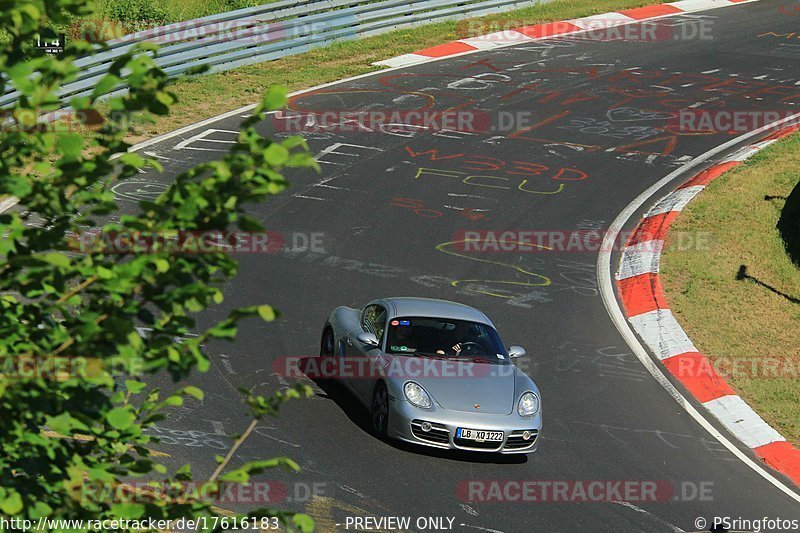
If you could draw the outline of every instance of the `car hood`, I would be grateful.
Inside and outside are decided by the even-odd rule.
[[[430,358],[424,358],[424,364],[420,367],[421,371],[406,375],[407,380],[415,381],[423,387],[441,407],[449,410],[490,414],[510,414],[514,410],[516,369],[515,365],[502,365]],[[423,358],[396,356],[397,363],[413,362],[420,363]]]

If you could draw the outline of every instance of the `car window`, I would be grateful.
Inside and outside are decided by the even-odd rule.
[[[508,355],[495,329],[489,325],[463,320],[423,317],[398,317],[389,322],[386,351],[393,354],[441,357],[460,357],[500,364],[508,363]]]
[[[380,342],[382,340],[384,333],[387,315],[386,310],[381,306],[377,304],[367,305],[362,314],[362,322],[361,326],[364,331],[374,333]]]

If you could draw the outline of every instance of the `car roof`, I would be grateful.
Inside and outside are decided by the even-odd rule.
[[[493,325],[487,316],[482,312],[472,307],[460,303],[437,299],[410,297],[394,297],[378,300],[388,305],[389,318],[400,317],[423,317],[446,318],[469,321]]]

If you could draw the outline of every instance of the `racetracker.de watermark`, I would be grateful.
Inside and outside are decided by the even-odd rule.
[[[325,133],[353,134],[374,133],[396,135],[404,129],[437,132],[455,132],[467,134],[507,134],[529,129],[547,118],[541,111],[523,110],[493,110],[491,113],[480,109],[450,109],[440,110],[424,108],[416,109],[383,109],[357,110],[330,108],[326,109],[277,111],[272,115],[273,128],[279,132],[296,134]],[[491,82],[478,77],[463,78],[471,83],[489,85]]]
[[[582,503],[605,502],[625,502],[634,504],[645,503],[683,501],[713,501],[713,481],[684,481],[677,483],[664,480],[520,480],[461,480],[456,487],[456,493],[459,500],[469,503]]]
[[[494,355],[495,361],[478,359],[462,360],[448,360],[443,357],[416,357],[413,351],[391,355],[383,355],[376,358],[360,356],[335,357],[299,356],[282,356],[274,360],[272,367],[274,374],[283,378],[296,379],[306,377],[311,379],[332,380],[377,379],[383,377],[406,379],[424,378],[429,379],[466,379],[476,377],[514,377],[514,364],[491,364],[495,362],[504,363],[510,361],[506,355]],[[405,347],[394,347],[401,350]]]
[[[640,244],[636,246],[641,251],[660,251],[664,246],[658,231],[637,230],[621,232],[612,240],[606,242],[607,230],[531,230],[460,230],[453,235],[453,246],[455,250],[468,253],[596,253],[602,250],[607,252],[625,249],[634,235]],[[683,251],[710,250],[713,244],[713,232],[681,232],[675,231],[669,233],[669,247]]]
[[[71,236],[68,243],[70,250],[81,253],[134,254],[194,254],[215,253],[268,254],[284,251],[325,253],[326,249],[324,244],[325,234],[321,232],[293,232],[283,233],[275,231],[246,232],[242,231],[193,231],[170,230],[153,232],[135,231],[88,231]]]
[[[690,19],[667,19],[629,23],[617,17],[606,17],[598,16],[586,21],[581,21],[580,26],[568,21],[559,21],[546,24],[546,36],[567,36],[572,40],[583,40],[603,42],[618,41],[648,43],[658,43],[674,41],[713,41],[713,19],[702,17]],[[511,19],[496,21],[485,21],[478,19],[460,21],[457,27],[457,35],[461,38],[468,38],[473,42],[512,42],[520,43],[529,42],[533,36],[541,35],[527,30],[528,21]]]
[[[45,380],[62,381],[73,379],[88,379],[97,378],[105,375],[120,376],[131,376],[142,375],[146,369],[144,360],[136,358],[110,357],[104,358],[67,355],[46,356],[19,355],[0,358],[0,375],[4,381],[24,381],[41,379]]]
[[[731,356],[718,356],[711,358],[701,356],[693,357],[680,357],[675,363],[670,365],[670,370],[678,379],[685,379],[698,378],[711,375],[715,373],[724,379],[759,379],[763,380],[778,379],[800,379],[800,354],[795,355],[777,356],[772,355],[735,357]]]
[[[260,44],[312,36],[336,30],[340,30],[340,38],[346,38],[348,32],[355,36],[357,19],[354,15],[345,15],[336,19],[309,22],[296,19],[285,21],[266,22],[256,18],[245,18],[211,21],[199,19],[160,25],[134,33],[127,33],[125,26],[115,22],[102,19],[88,19],[80,21],[72,28],[71,35],[74,39],[84,40],[88,42],[103,42],[112,39],[120,43],[145,41],[160,45],[199,40],[208,44],[239,41],[245,43]]]
[[[326,482],[299,482],[288,483],[276,480],[266,480],[242,482],[210,481],[134,481],[122,483],[112,483],[94,482],[81,485],[80,496],[82,502],[114,504],[127,503],[147,503],[155,501],[178,503],[203,502],[218,505],[227,505],[248,504],[261,505],[294,502],[305,502],[319,496],[324,496],[328,489]]]
[[[702,109],[681,109],[678,113],[672,116],[668,121],[669,130],[682,133],[724,133],[737,134],[752,131],[789,118],[795,115],[798,111],[778,110],[747,110],[725,109],[706,110]],[[780,123],[775,128],[783,128],[800,124],[800,116]]]
[[[401,126],[414,126],[436,131],[454,131],[476,133],[493,131],[492,119],[487,112],[478,110],[440,110],[424,109],[404,110],[400,109],[370,110],[347,110],[327,109],[308,111],[280,111],[273,114],[273,125],[276,131],[301,134],[317,132],[358,133],[381,131],[386,128]]]

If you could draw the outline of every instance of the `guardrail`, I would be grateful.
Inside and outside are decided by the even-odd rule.
[[[210,65],[208,72],[218,72],[301,53],[339,41],[355,39],[427,23],[481,16],[546,2],[550,0],[421,0],[417,1],[383,0],[370,2],[354,0],[283,0],[273,3],[219,14],[137,32],[106,43],[107,48],[99,53],[76,60],[75,64],[82,69],[76,79],[62,86],[57,93],[63,103],[73,97],[90,95],[113,61],[140,43],[150,42],[162,45],[154,57],[156,64],[171,76],[181,75],[202,64]],[[20,94],[12,89],[0,97],[0,108],[12,105]],[[124,92],[126,87],[122,84],[109,90],[106,96]]]

